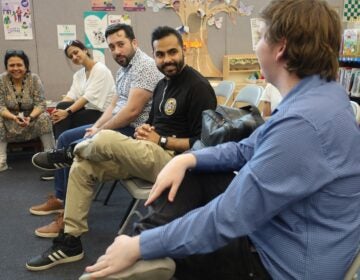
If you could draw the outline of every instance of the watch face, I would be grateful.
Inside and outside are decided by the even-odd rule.
[[[163,144],[167,143],[166,142],[166,137],[161,137],[160,142]]]

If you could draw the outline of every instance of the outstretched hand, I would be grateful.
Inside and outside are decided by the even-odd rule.
[[[130,237],[125,235],[121,235],[116,237],[114,241],[107,249],[105,254],[100,257],[94,265],[86,267],[85,271],[90,274],[91,279],[95,279],[105,277],[112,274],[120,272],[134,264],[140,257],[140,236]]]
[[[165,166],[158,175],[156,181],[153,186],[146,202],[145,201],[145,206],[149,205],[159,197],[163,191],[170,187],[168,198],[169,202],[173,202],[184,176],[187,169],[192,168],[196,165],[196,159],[194,155],[190,153],[186,153],[175,157],[169,162]]]
[[[83,138],[86,138],[94,136],[94,135],[100,131],[100,129],[94,126],[93,126],[89,128],[86,128],[85,132],[86,131]]]

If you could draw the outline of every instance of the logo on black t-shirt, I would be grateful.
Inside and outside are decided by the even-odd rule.
[[[176,99],[172,98],[168,98],[164,106],[164,110],[166,115],[170,115],[169,116],[174,114],[176,110],[177,102],[176,104]]]

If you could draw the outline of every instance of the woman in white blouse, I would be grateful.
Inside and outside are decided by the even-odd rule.
[[[67,94],[52,113],[51,115],[54,127],[55,138],[57,139],[61,133],[69,129],[93,123],[100,117],[102,113],[111,102],[112,97],[115,92],[115,86],[113,77],[110,70],[103,64],[99,62],[95,62],[91,57],[88,50],[82,42],[78,40],[71,40],[65,46],[64,51],[66,56],[76,65],[84,66],[73,75],[73,82],[70,89]]]
[[[262,103],[262,115],[264,119],[267,119],[282,100],[282,97],[280,93],[277,88],[272,85],[273,84],[268,83],[263,92],[260,100]]]

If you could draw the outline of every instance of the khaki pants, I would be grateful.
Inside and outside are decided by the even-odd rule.
[[[135,140],[115,131],[105,130],[100,132],[94,137],[78,144],[73,152],[76,156],[71,168],[68,183],[64,216],[65,232],[77,237],[88,230],[87,218],[94,192],[95,185],[99,182],[120,179],[125,179],[131,177],[137,177],[151,182],[155,181],[157,175],[164,166],[173,156],[173,152],[164,150],[159,146],[149,141]]]

